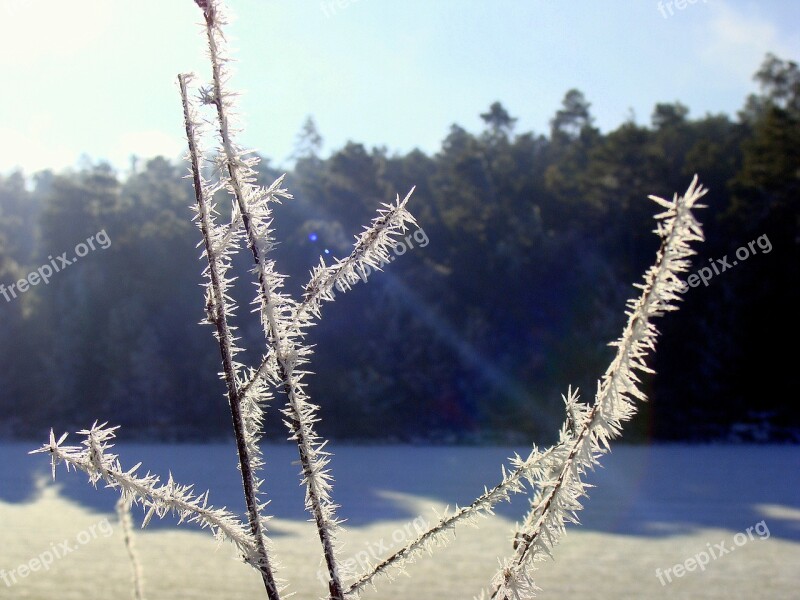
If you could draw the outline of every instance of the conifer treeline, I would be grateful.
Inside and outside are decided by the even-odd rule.
[[[415,185],[412,209],[423,230],[406,240],[386,270],[327,308],[326,320],[308,334],[317,347],[310,390],[321,406],[323,435],[344,438],[546,441],[560,425],[564,381],[594,389],[590,374],[602,371],[623,321],[622,305],[655,251],[650,193],[669,194],[698,172],[710,191],[700,216],[707,234],[680,312],[662,320],[663,340],[653,364],[659,375],[648,383],[651,401],[630,431],[663,439],[791,439],[800,425],[800,412],[783,391],[792,389],[791,356],[783,352],[779,339],[797,340],[800,149],[800,71],[795,64],[769,55],[756,76],[761,92],[748,98],[736,119],[717,114],[692,119],[682,104],[656,104],[649,127],[629,122],[604,135],[593,126],[589,103],[577,89],[567,93],[547,136],[515,131],[515,120],[499,102],[481,115],[486,129],[475,135],[454,124],[435,156],[416,150],[401,156],[351,143],[324,159],[318,156],[320,138],[311,122],[305,126],[297,147],[297,163],[285,181],[296,197],[276,210],[277,257],[291,276],[286,287],[296,292],[322,253],[343,257],[376,205]],[[43,427],[70,430],[96,418],[111,418],[129,434],[172,439],[226,434],[228,421],[214,345],[197,322],[206,317],[196,287],[202,282],[197,231],[189,221],[192,190],[183,163],[154,159],[124,180],[102,163],[64,174],[36,173],[28,186],[20,173],[0,178],[0,384],[1,433],[40,437]],[[262,334],[256,317],[239,331],[256,348]],[[267,436],[284,436],[277,409],[267,412]],[[268,185],[279,173],[263,161],[260,181]],[[48,283],[29,275],[52,264]],[[244,278],[249,265],[244,255],[233,265]],[[241,317],[250,299],[242,297]]]

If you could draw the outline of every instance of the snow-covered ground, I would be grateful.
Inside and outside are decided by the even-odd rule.
[[[596,485],[581,514],[583,525],[572,528],[555,553],[555,561],[542,563],[536,576],[541,598],[736,598],[749,599],[800,598],[800,448],[784,446],[617,446],[590,480]],[[83,475],[59,470],[56,485],[50,484],[47,457],[26,455],[31,444],[0,444],[0,598],[61,599],[113,599],[130,597],[130,567],[113,509],[114,493],[94,490]],[[465,503],[499,480],[501,466],[512,450],[499,448],[341,447],[334,448],[335,499],[342,507],[340,515],[347,519],[343,555],[357,563],[395,549],[447,504]],[[235,559],[229,545],[218,546],[207,533],[155,522],[136,538],[149,599],[252,599],[265,597],[258,575]],[[411,567],[393,583],[384,579],[363,598],[464,600],[480,592],[497,567],[498,558],[511,553],[511,529],[526,507],[522,497],[514,504],[501,506],[496,517],[480,521],[480,528],[457,530],[457,540]],[[282,575],[301,599],[318,598],[325,592],[317,574],[320,564],[313,530],[305,520],[293,449],[288,446],[267,446],[266,488],[275,518],[269,524]],[[118,444],[124,467],[143,460],[144,468],[166,475],[170,469],[178,482],[195,482],[200,491],[210,487],[212,503],[242,512],[232,445],[130,445]],[[46,570],[27,571],[19,565],[38,566],[56,556]],[[135,509],[134,518],[141,522],[141,509]]]

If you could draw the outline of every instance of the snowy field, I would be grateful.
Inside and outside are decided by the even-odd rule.
[[[555,562],[542,563],[535,580],[543,590],[539,598],[694,598],[745,599],[800,598],[800,448],[753,446],[617,446],[590,480],[597,485],[582,512],[582,527],[572,527],[555,554]],[[56,485],[50,484],[47,457],[26,455],[32,444],[0,444],[0,598],[79,600],[130,598],[130,567],[113,509],[114,493],[94,490],[82,475],[59,470]],[[500,466],[513,450],[498,448],[338,447],[332,464],[337,481],[333,494],[347,522],[343,555],[355,564],[396,548],[447,504],[465,503],[499,480]],[[208,534],[169,523],[154,523],[137,535],[148,600],[265,598],[259,576],[234,558],[230,545],[218,546]],[[525,510],[524,500],[500,507],[496,517],[481,520],[479,529],[458,529],[456,542],[411,567],[393,583],[383,578],[376,589],[363,594],[366,599],[469,599],[476,595],[494,573],[499,557],[510,553],[511,528]],[[290,446],[268,446],[266,484],[273,514],[271,530],[282,576],[300,599],[320,597],[325,591],[316,574],[320,565],[313,531],[305,521],[294,453]],[[124,468],[143,460],[144,468],[163,475],[171,470],[177,482],[194,482],[201,491],[210,487],[212,503],[242,512],[233,446],[221,445],[124,445],[117,446]],[[25,572],[32,559],[63,554],[44,570]],[[704,552],[709,558],[702,571],[696,567]],[[141,509],[135,509],[134,520],[141,522]]]

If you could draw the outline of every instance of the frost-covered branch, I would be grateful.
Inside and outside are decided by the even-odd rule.
[[[131,565],[132,577],[132,596],[133,600],[144,600],[143,583],[143,577],[141,566],[135,546],[132,520],[130,512],[131,507],[131,503],[130,499],[120,497],[115,506],[123,536],[123,539]]]
[[[312,270],[310,281],[306,284],[302,302],[297,307],[295,319],[300,322],[305,321],[309,312],[318,318],[321,301],[330,301],[334,299],[333,290],[346,291],[359,280],[365,278],[367,274],[366,268],[377,269],[390,260],[389,251],[395,244],[394,236],[404,234],[408,229],[408,224],[416,224],[415,218],[405,208],[415,188],[412,188],[402,201],[398,196],[394,204],[384,204],[372,222],[361,234],[356,236],[356,242],[350,255],[345,259],[335,261],[333,265],[326,265],[322,257],[319,265]]]
[[[540,551],[547,553],[558,537],[553,528],[542,527],[542,513],[556,519],[556,532],[563,532],[564,520],[578,522],[574,513],[582,507],[577,500],[586,493],[580,475],[596,463],[597,456],[608,447],[608,440],[619,432],[621,422],[631,418],[635,410],[629,397],[644,399],[635,384],[639,381],[634,370],[650,371],[643,362],[644,354],[653,349],[656,332],[649,320],[665,311],[674,310],[681,284],[677,274],[688,269],[688,258],[694,253],[687,243],[702,240],[702,231],[690,211],[705,193],[694,178],[685,195],[670,202],[657,198],[652,198],[667,211],[657,216],[660,222],[656,231],[663,239],[655,264],[646,274],[642,297],[628,304],[629,321],[617,346],[618,352],[602,381],[595,405],[591,408],[578,402],[577,392],[570,390],[564,398],[567,416],[556,444],[541,452],[534,448],[526,460],[516,457],[512,460],[513,470],[507,473],[504,468],[502,482],[486,492],[469,505],[445,516],[430,529],[359,577],[347,589],[347,595],[357,595],[378,576],[392,568],[401,570],[405,563],[445,542],[445,534],[460,523],[473,521],[476,516],[491,514],[493,507],[512,493],[524,492],[523,481],[527,480],[536,494],[530,511],[515,538],[515,557],[522,557],[519,564],[527,560],[538,539],[543,539]],[[498,587],[494,592],[496,598],[528,598],[535,588],[521,567],[514,568],[509,560],[497,577],[506,582],[508,596],[498,595]],[[555,491],[568,488],[569,492],[555,498]]]
[[[141,463],[126,471],[122,467],[117,455],[107,452],[114,446],[110,442],[114,437],[117,428],[95,423],[90,430],[82,430],[77,433],[86,437],[81,446],[62,446],[68,434],[63,434],[57,441],[51,429],[49,442],[31,453],[50,453],[53,477],[59,463],[65,463],[67,470],[85,471],[88,475],[90,483],[96,486],[98,482],[105,481],[107,487],[119,490],[125,500],[141,505],[147,511],[142,527],[146,526],[154,515],[162,519],[169,513],[178,514],[180,522],[199,523],[204,528],[210,529],[216,538],[230,540],[249,564],[258,564],[259,558],[256,541],[238,518],[224,509],[218,509],[208,504],[208,492],[198,495],[193,492],[193,486],[177,484],[170,476],[166,484],[161,484],[159,477],[148,473],[143,476],[135,475]]]
[[[414,188],[401,200],[398,195],[394,204],[384,204],[370,225],[359,235],[349,256],[330,265],[326,265],[322,256],[319,265],[312,270],[309,282],[304,286],[305,292],[302,300],[292,310],[292,325],[301,337],[303,330],[312,324],[314,318],[320,318],[321,301],[332,301],[335,297],[333,292],[334,288],[343,292],[349,290],[358,280],[366,277],[366,268],[380,269],[380,265],[389,261],[389,251],[395,242],[395,237],[408,231],[408,224],[416,224],[415,219],[406,208]],[[249,395],[252,387],[273,368],[274,355],[269,355],[263,359],[255,372],[242,389],[242,395]]]
[[[258,160],[235,143],[230,122],[234,98],[225,87],[228,75],[225,67],[229,59],[224,54],[224,38],[221,27],[223,23],[219,1],[209,0],[203,3],[209,52],[212,68],[212,87],[209,99],[216,107],[222,161],[228,177],[227,186],[239,209],[249,248],[253,255],[258,283],[258,302],[271,357],[268,363],[272,368],[267,374],[268,380],[287,394],[287,405],[283,412],[292,438],[297,444],[302,470],[303,483],[306,487],[306,506],[315,520],[328,571],[331,600],[342,598],[342,588],[334,542],[338,521],[335,515],[336,506],[330,498],[331,478],[327,469],[328,455],[314,430],[316,406],[308,400],[302,380],[306,372],[302,368],[311,349],[298,344],[291,319],[295,303],[281,291],[284,277],[276,271],[274,262],[266,257],[273,245],[271,203],[290,196],[280,185],[280,179],[267,189],[257,188],[254,167]]]
[[[583,474],[597,464],[598,458],[609,450],[609,441],[620,434],[623,422],[630,420],[636,411],[635,401],[647,399],[639,387],[638,372],[653,373],[644,360],[655,347],[657,331],[651,320],[668,311],[676,310],[682,284],[679,274],[689,269],[689,257],[695,254],[689,243],[704,240],[701,227],[691,210],[702,206],[696,203],[706,192],[695,176],[682,198],[675,195],[672,201],[650,196],[665,211],[655,216],[658,222],[655,232],[663,239],[654,263],[645,274],[644,283],[635,285],[643,291],[639,298],[629,300],[627,306],[628,321],[620,338],[611,344],[617,348],[616,355],[599,383],[592,408],[579,404],[577,394],[571,391],[565,398],[568,418],[561,432],[560,441],[541,480],[537,482],[537,491],[531,508],[515,538],[515,553],[503,565],[492,581],[492,599],[513,600],[532,597],[537,589],[527,570],[532,563],[550,556],[551,550],[565,530],[566,522],[578,523],[576,512],[582,508],[580,499],[586,495],[586,485],[582,480]]]
[[[402,548],[380,562],[357,578],[346,590],[346,595],[354,597],[361,593],[368,585],[374,586],[374,580],[380,575],[391,576],[391,570],[402,572],[405,564],[412,562],[424,552],[431,553],[435,547],[445,546],[449,539],[447,534],[454,531],[457,525],[472,523],[479,517],[494,514],[494,507],[504,501],[510,501],[511,494],[520,493],[525,490],[524,480],[533,481],[539,479],[543,464],[553,452],[555,447],[542,451],[534,447],[528,457],[524,459],[517,455],[510,460],[513,470],[509,471],[503,466],[501,482],[491,489],[485,489],[484,493],[467,506],[461,507],[456,506],[454,512],[448,515],[447,510],[438,522]]]
[[[264,463],[257,443],[262,420],[261,404],[267,401],[268,396],[262,388],[245,398],[240,398],[237,372],[241,366],[233,360],[237,350],[232,328],[228,322],[228,315],[233,313],[234,303],[227,293],[227,287],[230,282],[226,275],[230,265],[230,255],[234,246],[230,243],[235,237],[217,226],[214,221],[213,190],[203,179],[200,161],[202,154],[199,148],[198,121],[187,91],[187,75],[180,75],[179,82],[184,114],[184,120],[196,201],[196,219],[201,230],[207,266],[204,273],[208,281],[206,289],[206,305],[207,319],[214,324],[223,367],[222,375],[226,385],[229,407],[231,412],[244,491],[250,526],[257,545],[260,558],[257,564],[270,598],[276,600],[279,596],[267,548],[266,527],[261,512],[263,506],[259,499],[259,480],[255,473]]]

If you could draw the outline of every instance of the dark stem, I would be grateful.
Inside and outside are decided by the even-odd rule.
[[[632,312],[620,339],[628,341],[625,345],[620,345],[613,361],[604,375],[603,382],[613,389],[614,385],[613,381],[618,376],[617,364],[620,358],[629,354],[633,343],[633,334],[643,319],[638,312],[648,305],[656,292],[654,288],[659,272],[663,267],[677,234],[680,223],[680,199],[676,204],[676,214],[670,228],[665,234],[657,252],[654,266],[646,275],[646,290],[640,298],[636,310]],[[563,485],[572,463],[584,439],[589,436],[593,423],[598,417],[604,398],[600,395],[601,387],[595,402],[585,419],[580,431],[574,436],[569,454],[564,462],[557,479],[546,497],[542,499],[538,505],[531,508],[523,524],[528,524],[538,517],[540,524],[550,508],[553,500]],[[513,562],[520,566],[526,558],[534,541],[538,536],[541,528],[537,528],[532,534],[516,538]],[[501,584],[492,590],[491,599],[497,599]],[[505,583],[507,583],[510,575],[506,574]]]
[[[275,353],[279,379],[284,382],[283,387],[288,399],[288,404],[292,414],[290,429],[295,436],[312,512],[322,546],[330,579],[329,583],[331,600],[343,600],[342,587],[336,567],[332,541],[322,506],[322,501],[314,488],[313,483],[317,477],[314,471],[311,458],[305,449],[312,446],[312,439],[303,425],[303,416],[297,401],[294,387],[295,377],[286,366],[286,358],[280,350],[280,341],[287,341],[275,325],[274,320],[268,320],[269,340]],[[207,34],[211,59],[214,91],[213,98],[217,111],[220,137],[225,154],[226,166],[235,198],[240,211],[248,242],[258,273],[258,280],[262,301],[268,307],[272,299],[271,289],[260,266],[264,258],[260,254],[257,237],[244,196],[243,185],[236,166],[237,158],[229,132],[228,117],[224,107],[218,51],[213,31],[215,26],[213,11],[206,14]]]
[[[280,600],[278,589],[273,575],[264,541],[264,534],[257,502],[255,479],[252,467],[252,461],[245,437],[245,430],[238,393],[232,350],[232,336],[227,320],[226,301],[222,289],[217,257],[211,237],[211,225],[207,202],[203,192],[200,167],[193,123],[190,115],[185,76],[180,74],[179,81],[183,105],[186,132],[189,148],[195,193],[201,220],[200,224],[207,257],[212,288],[212,305],[211,316],[217,331],[229,406],[231,413],[250,527],[254,537],[259,556],[259,567],[269,600]]]

